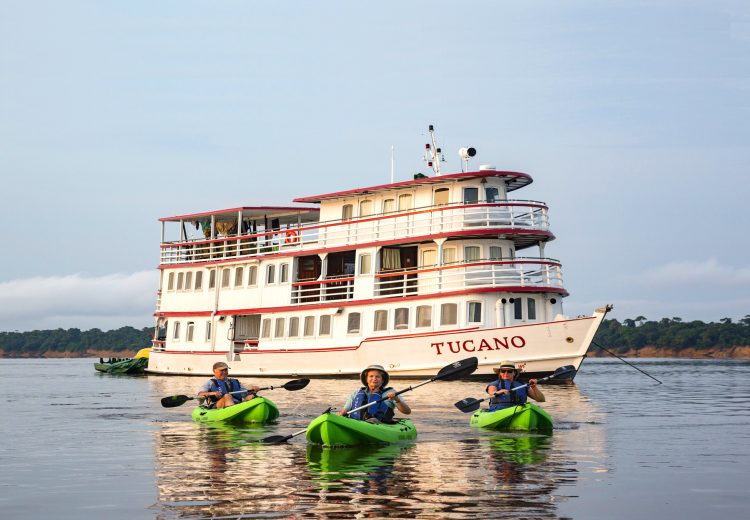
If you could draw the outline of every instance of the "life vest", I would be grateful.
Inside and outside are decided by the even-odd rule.
[[[509,407],[526,403],[528,395],[528,387],[523,387],[525,388],[501,395],[495,394],[490,400],[489,410],[492,411],[501,410]],[[500,390],[508,390],[523,385],[521,382],[515,381],[506,382],[501,380],[498,380],[490,384]]]
[[[347,415],[348,417],[359,420],[366,420],[373,417],[385,423],[392,422],[394,411],[384,401]],[[366,391],[366,387],[362,387],[354,397],[351,409],[355,409],[369,403],[377,402],[382,397],[380,393],[375,392],[368,395]]]
[[[229,378],[225,380],[221,380],[216,378],[211,378],[209,385],[209,392],[221,392],[222,396],[228,393],[238,391],[242,389],[238,379]],[[212,405],[220,399],[213,396],[206,396]],[[239,394],[232,394],[232,396],[236,402],[240,400]]]

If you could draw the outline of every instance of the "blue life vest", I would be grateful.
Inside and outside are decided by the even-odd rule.
[[[490,400],[489,410],[492,411],[501,410],[509,407],[526,403],[528,395],[528,387],[523,387],[525,388],[501,395],[495,394]],[[501,380],[498,380],[487,386],[494,386],[499,390],[503,389],[508,390],[522,385],[524,384],[517,381],[506,382]]]
[[[348,417],[359,420],[366,420],[373,417],[383,422],[391,422],[395,413],[384,401],[379,403],[349,414]],[[372,393],[368,395],[366,391],[366,387],[362,387],[358,392],[352,402],[352,410],[369,403],[373,403],[382,398],[381,393]]]
[[[211,378],[209,384],[209,392],[221,392],[222,396],[228,393],[238,391],[242,389],[238,379],[229,378],[225,380],[215,379],[217,378]],[[231,394],[236,403],[240,401],[242,396],[241,394]],[[207,396],[212,404],[219,400],[218,398],[211,396]]]

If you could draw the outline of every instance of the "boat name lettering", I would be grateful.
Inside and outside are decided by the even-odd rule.
[[[491,338],[491,342],[486,339],[482,338],[477,346],[474,339],[430,343],[432,348],[433,347],[438,355],[442,355],[446,347],[451,353],[458,354],[462,350],[468,352],[480,352],[486,350],[499,350],[502,348],[509,350],[511,346],[515,348],[523,348],[526,344],[526,340],[521,336],[513,336],[509,338],[508,336],[500,338],[495,337]]]

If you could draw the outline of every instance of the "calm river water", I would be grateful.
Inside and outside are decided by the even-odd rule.
[[[0,517],[4,519],[273,518],[349,518],[353,517],[464,518],[494,517],[517,518],[743,518],[750,508],[750,361],[636,359],[639,366],[665,382],[662,386],[617,360],[587,360],[572,386],[545,386],[546,407],[557,423],[553,435],[505,434],[473,430],[452,403],[464,397],[483,397],[481,382],[436,382],[404,395],[414,410],[412,416],[419,432],[417,443],[374,449],[322,449],[307,445],[302,435],[287,444],[271,446],[251,442],[266,436],[296,432],[330,405],[341,406],[346,395],[359,385],[353,380],[313,380],[304,391],[266,391],[283,412],[278,424],[255,428],[210,428],[190,421],[191,402],[171,410],[159,406],[161,396],[195,393],[203,378],[144,376],[108,376],[95,373],[91,360],[0,360],[0,377],[7,414],[0,427]],[[395,381],[397,389],[417,382]],[[268,379],[263,386],[287,381]]]

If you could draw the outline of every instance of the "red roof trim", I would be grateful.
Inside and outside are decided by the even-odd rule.
[[[314,212],[320,212],[319,208],[315,207],[310,207],[296,206],[292,207],[274,206],[258,206],[256,207],[243,207],[231,208],[213,211],[191,214],[160,218],[159,221],[169,221],[190,220],[207,216],[224,214],[227,215],[235,214],[240,211],[291,211]]]
[[[362,188],[358,188],[314,196],[302,197],[293,199],[293,202],[310,203],[318,203],[323,199],[343,197],[370,192],[392,189],[405,188],[413,185],[432,184],[445,181],[475,178],[496,177],[514,177],[520,179],[529,180],[526,184],[530,184],[533,180],[530,175],[521,172],[490,170],[477,171],[428,177]]]

